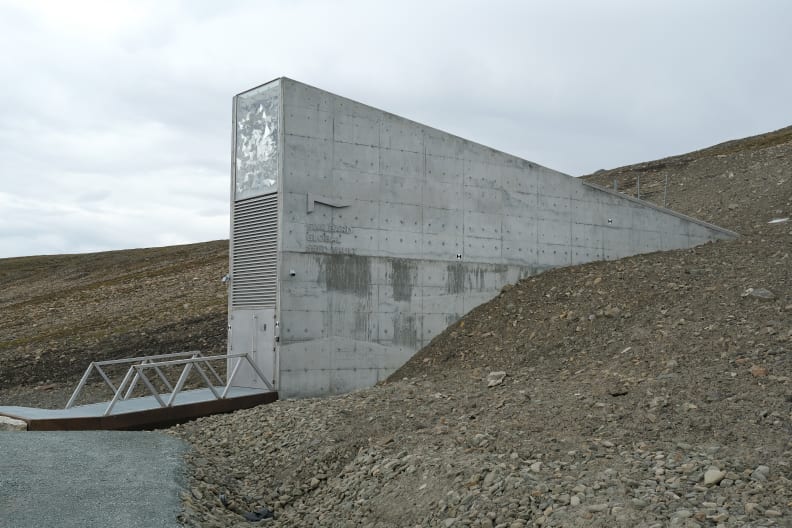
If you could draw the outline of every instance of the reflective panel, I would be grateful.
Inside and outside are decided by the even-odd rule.
[[[277,191],[278,179],[278,140],[279,128],[278,123],[279,95],[280,91],[279,82],[274,82],[237,96],[236,109],[235,195],[235,201]]]

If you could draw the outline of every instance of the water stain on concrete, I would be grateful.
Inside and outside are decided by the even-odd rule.
[[[508,271],[508,267],[503,265],[485,265],[467,269],[467,291],[475,291],[484,292],[493,290],[496,286],[492,283],[505,284]],[[492,275],[502,275],[496,280],[492,280]],[[490,284],[488,287],[488,274],[490,279]]]
[[[369,314],[364,312],[355,312],[355,317],[354,338],[361,340],[368,340],[369,338],[368,331],[369,333]]]
[[[459,314],[454,313],[450,313],[445,315],[446,321],[446,326],[450,326],[457,322],[461,317]]]
[[[394,327],[393,338],[394,344],[409,347],[414,349],[417,348],[418,342],[418,332],[415,315],[401,314],[396,314],[393,319]]]
[[[446,292],[450,294],[462,294],[465,290],[465,279],[466,271],[463,262],[457,262],[447,265],[447,271]]]
[[[469,277],[469,288],[471,291],[475,289],[479,291],[485,291],[485,270],[479,267],[474,270],[471,270]]]
[[[406,259],[391,259],[392,272],[391,278],[393,289],[393,297],[395,301],[410,301],[412,298],[413,289],[418,281],[417,264],[415,261]]]
[[[371,276],[371,257],[352,255],[325,255],[320,263],[318,282],[325,285],[328,290],[355,294],[362,297],[368,297],[371,292],[372,283]]]

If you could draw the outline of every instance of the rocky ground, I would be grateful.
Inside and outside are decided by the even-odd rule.
[[[620,190],[635,195],[640,174],[642,198],[662,203],[666,176],[669,182],[667,197],[671,208],[741,232],[739,240],[552,271],[517,283],[451,326],[382,385],[335,398],[280,402],[227,415],[203,418],[168,430],[191,443],[189,489],[184,492],[184,526],[470,526],[487,527],[550,526],[653,527],[676,526],[792,526],[792,221],[769,223],[792,215],[792,128],[681,156],[595,174],[586,179],[608,187],[618,177]],[[0,347],[0,373],[6,369],[9,354]],[[24,392],[5,380],[7,390]],[[55,392],[30,388],[27,393]]]

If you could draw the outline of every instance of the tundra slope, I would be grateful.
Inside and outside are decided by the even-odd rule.
[[[62,407],[90,361],[196,349],[206,352],[224,352],[226,339],[226,287],[219,281],[228,268],[227,240],[190,245],[117,251],[89,254],[40,256],[0,259],[0,404]],[[109,397],[109,390],[96,387],[95,396],[101,399]]]
[[[592,175],[588,180],[609,185],[616,176],[627,193],[639,173],[643,197],[663,200],[658,186],[668,175],[670,207],[742,233],[735,241],[554,270],[505,288],[496,299],[479,307],[447,329],[383,384],[348,395],[318,400],[285,401],[224,416],[207,417],[170,430],[192,443],[190,490],[185,492],[182,522],[187,526],[246,526],[243,514],[273,508],[276,526],[680,526],[792,526],[792,306],[791,278],[792,222],[768,222],[792,215],[792,128],[684,155]]]

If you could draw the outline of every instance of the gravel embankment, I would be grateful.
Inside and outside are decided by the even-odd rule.
[[[642,197],[661,203],[667,176],[669,204],[676,210],[740,232],[739,240],[551,271],[507,287],[495,300],[477,308],[434,339],[386,383],[348,395],[318,400],[284,401],[227,415],[203,418],[168,430],[191,443],[189,484],[183,495],[182,522],[189,527],[261,526],[472,527],[566,526],[689,527],[792,526],[792,221],[772,221],[792,217],[792,128],[685,155],[597,173],[587,179],[635,194],[640,174]],[[226,270],[227,254],[223,242],[82,256],[36,257],[0,261],[0,335],[0,402],[61,406],[89,360],[165,350],[222,350],[225,341],[226,295],[218,279]]]
[[[685,527],[792,526],[792,223],[768,223],[774,219],[792,216],[792,142],[753,140],[745,150],[734,145],[667,163],[656,162],[595,175],[605,184],[616,174],[628,192],[640,172],[643,191],[656,200],[668,174],[670,203],[677,210],[741,232],[741,239],[685,250],[647,255],[556,270],[519,282],[445,331],[383,385],[346,396],[322,400],[288,401],[225,416],[209,417],[171,430],[196,447],[190,459],[193,472],[183,519],[186,526],[251,526],[243,514],[274,510],[273,526],[472,526],[476,527],[563,526]],[[505,372],[502,382],[487,387],[490,372]]]

